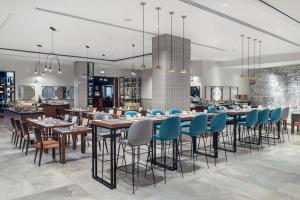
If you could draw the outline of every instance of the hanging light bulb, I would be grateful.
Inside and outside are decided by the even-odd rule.
[[[159,40],[160,32],[160,13],[161,7],[157,7],[155,8],[157,11],[157,30],[158,28],[157,33],[157,63],[155,67],[156,70],[160,70],[161,68],[160,63],[159,65],[160,59],[160,38]]]
[[[174,11],[170,11],[169,14],[170,14],[171,24],[171,65],[168,70],[168,71],[172,73],[173,72],[175,72],[173,65],[173,32],[172,28],[173,30],[173,24],[172,26],[173,22],[173,17]]]
[[[134,70],[134,64],[135,66],[134,59],[134,49],[135,45],[133,43],[132,46],[132,71],[131,72],[132,76],[136,76],[136,74]]]
[[[142,22],[143,20],[142,25],[142,31],[143,43],[142,41],[143,47],[143,54],[142,58],[143,64],[142,62],[141,68],[144,69],[146,68],[145,61],[145,50],[144,52],[145,48],[145,27],[144,29],[145,25],[145,15],[144,8],[146,4],[146,2],[141,2],[140,4],[142,7]]]
[[[247,79],[251,79],[250,70],[250,41],[251,37],[247,37],[248,41],[248,60],[247,58],[248,72]]]
[[[245,74],[244,73],[244,36],[246,35],[240,35],[242,40],[242,52],[241,50],[242,54],[241,60],[242,66],[242,75],[240,77],[243,79],[247,78]]]
[[[262,41],[261,40],[257,42],[259,42],[259,59],[258,63],[259,61],[258,68],[259,66],[258,75],[258,80],[262,80],[261,73],[261,49]]]
[[[44,70],[43,69],[42,76],[45,76],[46,75]]]
[[[43,69],[43,67],[41,63],[41,57],[40,48],[43,47],[39,44],[35,45],[38,47],[38,53],[39,51],[38,56],[38,62],[36,62],[34,73],[37,77],[38,75],[40,71],[40,74]]]
[[[184,16],[181,16],[181,17],[183,21],[183,38],[182,36],[183,43],[182,41],[183,45],[182,47],[183,57],[183,63],[182,70],[179,72],[182,74],[186,74],[187,72],[185,66],[185,46],[184,48],[185,44],[185,22],[186,16],[182,15]]]
[[[44,67],[44,71],[47,71],[48,69],[47,63],[49,59],[49,71],[50,73],[52,71],[52,67],[53,61],[56,61],[58,66],[58,73],[61,74],[62,72],[60,62],[58,57],[54,52],[54,41],[53,37],[54,33],[56,30],[54,27],[50,27],[51,33],[51,52],[47,55]]]
[[[256,80],[257,76],[256,78],[256,40],[258,39],[253,39],[253,50],[254,48],[253,54],[254,52],[253,59],[253,75],[251,79],[254,80]]]
[[[104,60],[106,55],[104,54],[102,54],[103,60],[102,61],[102,65],[100,70],[100,74],[105,74],[104,67]]]

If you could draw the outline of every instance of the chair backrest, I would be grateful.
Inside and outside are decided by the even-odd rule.
[[[154,109],[150,111],[150,113],[152,116],[156,116],[158,113],[162,115],[165,115],[165,111],[164,113],[161,109]]]
[[[72,116],[71,121],[71,123],[77,123],[78,119],[78,117],[76,116]]]
[[[275,109],[271,112],[271,116],[270,119],[271,117],[270,121],[274,123],[278,122],[280,120],[281,114],[281,108],[280,107]]]
[[[189,128],[189,130],[191,134],[191,135],[195,136],[200,135],[206,132],[207,128],[208,116],[207,114],[200,114],[196,116],[191,120],[191,122]]]
[[[211,122],[211,126],[210,131],[213,132],[220,132],[224,130],[226,126],[226,113],[222,112],[220,113],[219,113],[212,118]]]
[[[247,113],[246,118],[246,126],[252,126],[256,124],[258,120],[258,110],[256,109],[255,109],[251,110],[251,111]]]
[[[128,110],[130,111],[126,111],[124,115],[127,116],[131,116],[132,117],[137,115],[138,113],[139,112],[132,110]]]
[[[69,121],[70,116],[68,115],[64,115],[64,121]]]
[[[36,142],[42,142],[41,129],[37,128],[32,129],[34,130],[34,133]]]
[[[10,118],[11,124],[13,131],[16,131],[16,127],[15,120],[14,118]]]
[[[84,126],[88,126],[89,124],[89,119],[87,118],[82,118],[82,120],[81,125]]]
[[[287,120],[289,115],[289,107],[286,107],[282,109],[281,114],[281,120]]]
[[[226,106],[219,106],[219,110],[221,111],[225,111],[226,110]]]
[[[112,116],[110,114],[102,112],[96,112],[93,119],[95,120],[99,120],[112,119]]]
[[[169,111],[170,114],[179,114],[183,112],[181,109],[177,108],[171,108]]]
[[[266,124],[268,122],[269,118],[269,110],[270,109],[266,108],[264,109],[259,112],[258,113],[258,117],[257,124],[261,125],[262,124]]]
[[[140,120],[142,121],[137,121],[133,123],[130,127],[128,131],[128,143],[132,145],[142,145],[149,144],[151,140],[152,136],[152,130],[153,124],[152,120]]]
[[[179,116],[173,116],[169,117],[162,122],[160,129],[160,133],[159,133],[161,138],[167,140],[173,140],[177,138],[180,134],[180,122],[181,120]]]
[[[214,106],[208,106],[207,111],[208,109],[208,113],[213,113],[217,111],[216,107]]]
[[[21,122],[20,120],[15,120],[16,128],[16,130],[22,134],[23,136],[23,132]]]
[[[24,122],[23,121],[22,126],[23,134],[28,136],[28,139],[30,139],[29,136],[30,136],[29,131],[28,123]]]

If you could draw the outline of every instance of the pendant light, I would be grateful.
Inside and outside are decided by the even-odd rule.
[[[258,80],[261,80],[262,79],[261,74],[261,65],[260,67],[261,63],[261,49],[262,41],[261,40],[257,42],[259,42],[259,56],[258,60],[259,58],[258,63],[258,69],[259,67],[258,72]]]
[[[157,63],[155,67],[156,70],[160,70],[161,68],[160,63],[159,65],[160,61],[160,37],[159,39],[160,33],[160,13],[161,7],[157,7],[155,8],[157,11],[157,18],[158,16],[157,21],[158,19],[157,24]]]
[[[58,73],[60,74],[62,73],[61,68],[60,62],[58,56],[54,53],[53,42],[54,44],[53,39],[54,32],[57,30],[53,27],[50,27],[51,33],[51,52],[47,55],[44,68],[44,71],[47,71],[48,69],[47,63],[49,59],[49,72],[53,71],[52,70],[52,65],[54,61],[56,61],[58,65]]]
[[[248,41],[248,57],[247,61],[248,69],[248,73],[247,78],[250,79],[250,41],[251,37],[247,37]]]
[[[34,73],[37,77],[39,74],[40,73],[41,73],[43,69],[43,67],[41,63],[41,57],[40,48],[43,46],[39,44],[37,44],[39,54],[38,52],[38,61],[35,66],[35,70]]]
[[[185,22],[186,16],[182,15],[184,16],[181,16],[181,17],[183,21],[183,35],[182,39],[183,43],[182,41],[183,45],[182,47],[183,57],[183,64],[182,69],[180,73],[183,74],[187,73],[185,66],[185,50],[184,52],[185,48]]]
[[[135,66],[134,59],[134,50],[135,46],[136,45],[132,44],[132,71],[131,72],[132,76],[136,76],[136,74],[134,70],[134,64]]]
[[[89,48],[91,48],[87,45],[85,46],[86,50],[86,61],[88,67],[89,57]],[[83,71],[82,78],[86,78],[89,76],[84,72]]]
[[[254,70],[252,80],[256,80],[257,76],[256,78],[256,43],[257,39],[253,39],[253,50],[254,48],[253,53],[254,53],[253,58],[253,72]]]
[[[244,36],[246,35],[240,35],[241,37],[242,44],[241,42],[242,48],[242,52],[241,50],[242,54],[241,57],[242,71],[242,75],[240,76],[242,79],[246,78],[245,74],[244,73]]]
[[[175,72],[173,65],[173,32],[172,28],[173,30],[173,24],[172,26],[173,21],[173,17],[174,11],[170,11],[169,14],[170,14],[171,24],[171,64],[168,70],[168,71],[172,73]]]
[[[102,54],[103,60],[102,61],[102,65],[100,70],[100,74],[103,74],[101,75],[105,74],[104,67],[104,60],[106,55],[104,54]]]
[[[142,19],[142,33],[143,43],[142,41],[143,47],[143,54],[142,58],[143,64],[141,66],[142,69],[145,69],[146,68],[145,61],[145,51],[144,53],[145,47],[145,26],[144,28],[145,22],[145,17],[144,8],[146,4],[145,2],[141,2],[140,4],[142,7],[142,16],[143,14]]]

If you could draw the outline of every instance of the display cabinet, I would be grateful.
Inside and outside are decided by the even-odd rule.
[[[6,107],[7,109],[9,102],[14,102],[15,100],[15,72],[9,71],[0,71],[0,113],[2,116]]]
[[[123,107],[128,107],[132,109],[137,109],[140,107],[141,103],[141,79],[139,78],[129,78],[121,77],[119,78],[120,98],[120,105]]]

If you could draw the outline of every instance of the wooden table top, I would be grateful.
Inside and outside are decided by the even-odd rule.
[[[78,127],[71,128],[67,127],[63,128],[55,128],[52,130],[60,134],[67,134],[78,133],[82,133],[91,132],[92,130],[91,128],[83,126],[76,126]]]
[[[73,125],[73,123],[65,122],[65,121],[53,118],[38,119],[34,119],[31,118],[27,119],[28,122],[36,126],[42,127],[45,128],[52,128],[65,127],[69,127]]]
[[[165,116],[167,115],[158,116],[160,117],[154,116],[139,118],[134,118],[130,119],[122,118],[111,119],[103,120],[94,120],[92,121],[92,125],[98,126],[109,129],[116,129],[129,128],[133,122],[138,121],[144,119],[149,119],[153,121],[153,124],[159,124],[166,119],[171,116],[178,116],[180,117],[182,121],[188,121],[192,120],[192,118],[201,113],[198,113],[194,114],[189,114],[173,115]],[[209,113],[208,116],[208,118],[212,118],[215,114],[213,113]]]
[[[78,113],[89,112],[89,110],[85,109],[63,109],[67,112],[71,112]]]

